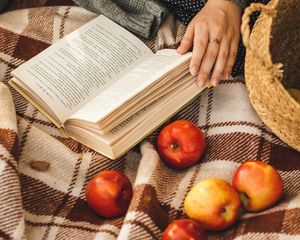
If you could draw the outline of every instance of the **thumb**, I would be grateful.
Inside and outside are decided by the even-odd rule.
[[[177,53],[182,54],[186,53],[186,52],[192,48],[193,45],[194,31],[193,25],[192,27],[190,23],[187,28],[182,40],[179,47],[177,49]]]

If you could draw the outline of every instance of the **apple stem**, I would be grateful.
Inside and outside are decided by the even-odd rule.
[[[225,213],[226,211],[226,209],[225,208],[221,208],[221,213]]]
[[[126,189],[122,189],[122,190],[121,194],[123,198],[126,194]]]
[[[175,143],[173,143],[170,145],[171,149],[175,150],[179,148],[179,144]]]
[[[245,203],[247,203],[249,200],[249,198],[245,192],[241,192],[239,193],[241,201]]]

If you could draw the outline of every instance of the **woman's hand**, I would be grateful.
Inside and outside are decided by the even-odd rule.
[[[227,0],[208,0],[208,1],[201,11],[194,17],[188,26],[185,34],[180,45],[177,50],[178,53],[183,54],[192,48],[192,57],[190,65],[190,71],[193,76],[198,75],[197,82],[199,86],[203,86],[209,78],[211,71],[211,85],[216,86],[220,80],[221,77],[229,78],[234,64],[238,48],[240,34],[241,14],[241,10],[239,6]]]

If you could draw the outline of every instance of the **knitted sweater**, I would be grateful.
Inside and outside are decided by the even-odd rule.
[[[156,34],[159,27],[163,19],[168,12],[164,6],[157,2],[153,0],[87,0],[74,0],[74,2],[83,7],[93,12],[104,15],[133,33],[145,38],[152,38]]]

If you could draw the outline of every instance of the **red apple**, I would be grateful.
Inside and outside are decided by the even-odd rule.
[[[213,230],[222,230],[227,228],[236,222],[239,216],[240,208],[240,199],[238,194],[235,190],[229,183],[222,179],[218,178],[208,178],[197,183],[190,191],[187,195],[184,201],[184,209],[188,217],[198,222],[204,229]]]
[[[249,160],[240,165],[234,175],[232,183],[235,189],[239,192],[242,203],[242,205],[245,210],[254,212],[263,210],[271,206],[277,202],[281,196],[283,192],[283,182],[279,173],[270,165],[259,161],[253,160]]]
[[[184,169],[194,164],[199,161],[206,148],[206,143],[204,135],[202,131],[195,125],[191,121],[185,120],[178,120],[163,128],[158,137],[157,141],[157,145],[159,153],[163,160],[166,164],[177,169]]]
[[[112,218],[121,216],[126,213],[130,203],[132,196],[133,192],[131,184],[128,178],[122,173],[117,171],[110,170],[106,171],[103,171],[97,174],[88,184],[86,190],[86,197],[89,207],[103,217]]]
[[[171,223],[166,229],[163,234],[162,239],[163,240],[207,240],[204,229],[197,223],[194,221],[190,219],[180,219]]]

